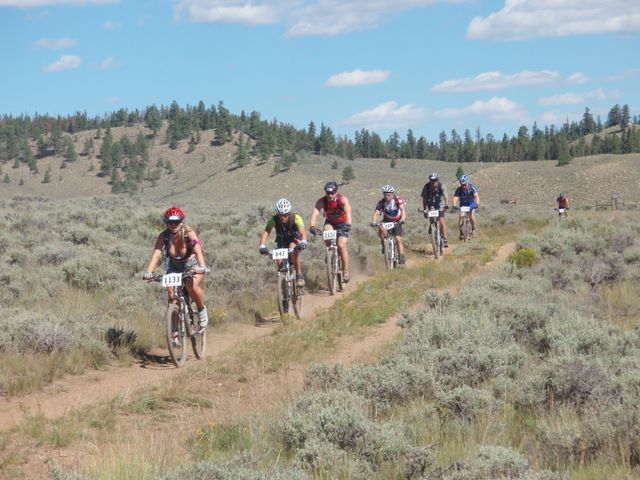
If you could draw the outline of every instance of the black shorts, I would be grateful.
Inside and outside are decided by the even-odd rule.
[[[348,238],[350,233],[350,230],[349,232],[345,232],[344,233],[343,228],[346,222],[345,222],[338,224],[333,224],[329,222],[325,222],[325,225],[330,224],[333,228],[333,229],[337,231],[337,237],[343,237]]]
[[[403,226],[402,224],[398,224],[396,223],[394,227],[391,231],[392,231],[394,236],[397,236],[402,237],[403,235]],[[393,222],[393,220],[384,220],[384,222]]]

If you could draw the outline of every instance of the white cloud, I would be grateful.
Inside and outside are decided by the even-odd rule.
[[[607,82],[611,82],[622,81],[634,78],[640,76],[640,68],[634,68],[632,69],[628,69],[620,73],[606,77],[605,79]]]
[[[120,103],[120,98],[116,96],[111,96],[113,97],[110,97],[105,100],[107,104],[112,105],[116,105]]]
[[[567,83],[571,85],[577,85],[586,83],[589,79],[588,78],[584,73],[580,72],[576,72],[568,77],[567,79]]]
[[[366,110],[355,114],[339,123],[342,125],[349,125],[372,130],[377,130],[394,129],[413,126],[418,122],[424,120],[427,111],[412,104],[407,104],[399,107],[396,101],[390,101],[379,105],[370,110]]]
[[[184,15],[189,21],[200,23],[241,23],[251,25],[282,22],[287,25],[286,36],[292,37],[317,35],[331,36],[375,27],[383,23],[392,15],[416,8],[432,5],[440,1],[457,1],[455,0],[274,0],[178,0],[175,9],[176,17],[181,19]]]
[[[61,55],[60,59],[48,65],[45,69],[46,72],[54,72],[66,70],[76,69],[80,67],[81,63],[81,58],[74,55]]]
[[[541,37],[553,37],[622,32],[640,32],[640,2],[633,0],[506,0],[504,8],[485,17],[475,17],[468,26],[466,36],[471,39],[520,40]]]
[[[487,117],[492,120],[517,120],[523,118],[527,112],[522,106],[515,102],[503,97],[493,97],[486,101],[478,100],[466,107],[460,108],[447,108],[434,112],[434,117],[441,118],[464,118],[470,116],[480,116]]]
[[[50,39],[46,38],[42,38],[35,42],[35,45],[42,48],[53,49],[64,49],[69,48],[77,44],[77,40],[70,38]]]
[[[124,25],[120,22],[114,21],[105,21],[107,22],[103,23],[102,27],[107,30],[115,30],[120,28]]]
[[[389,77],[390,73],[389,71],[376,70],[370,71],[364,71],[357,69],[350,72],[344,72],[332,75],[325,83],[326,86],[333,87],[358,86],[380,83],[384,82]]]
[[[570,92],[562,94],[540,98],[537,102],[541,105],[584,105],[591,101],[601,101],[618,98],[620,96],[619,92],[612,92],[606,93],[601,88],[593,91],[576,93],[574,92]]]
[[[176,18],[182,18],[184,14],[189,21],[196,23],[235,23],[251,25],[268,24],[275,23],[279,20],[284,9],[282,4],[287,2],[250,2],[242,0],[180,0],[175,7]]]
[[[98,69],[105,70],[107,70],[120,68],[124,65],[120,62],[118,62],[113,58],[115,57],[108,57],[102,62],[98,65]]]
[[[102,4],[110,4],[119,3],[120,0],[0,0],[0,7],[16,7],[23,8],[42,7],[51,6],[68,5],[81,6],[93,4],[99,5]]]
[[[529,86],[542,86],[562,83],[562,76],[556,71],[543,70],[543,71],[525,71],[510,75],[495,71],[482,73],[474,77],[469,77],[444,81],[432,87],[432,91],[443,92],[469,92],[478,91],[499,90],[507,88]]]

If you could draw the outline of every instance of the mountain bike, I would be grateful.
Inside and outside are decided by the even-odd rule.
[[[277,269],[277,278],[276,285],[278,309],[280,314],[281,320],[284,320],[284,316],[289,313],[290,307],[292,307],[296,318],[300,319],[302,310],[302,299],[303,293],[302,288],[297,286],[296,279],[296,273],[289,254],[295,250],[290,248],[279,248],[268,252],[272,259],[276,261]]]
[[[337,230],[325,230],[322,234],[326,244],[326,254],[325,259],[327,276],[329,291],[331,295],[335,294],[337,290],[343,290],[342,263],[338,250],[337,243]]]
[[[427,215],[429,222],[429,228],[428,232],[430,236],[433,252],[435,259],[438,259],[440,255],[444,255],[444,244],[442,238],[439,219],[440,215],[440,211],[432,207],[427,210],[418,209],[419,212]]]
[[[462,237],[462,241],[466,242],[471,238],[472,232],[472,228],[470,220],[471,211],[471,207],[467,206],[459,206],[461,220],[460,225],[460,234]]]
[[[385,231],[383,243],[384,245],[384,253],[385,267],[389,270],[396,268],[398,268],[399,264],[398,247],[394,232],[395,225],[396,226],[404,223],[404,221],[399,222],[395,222],[390,222],[372,223],[371,226],[377,228],[382,227]]]
[[[189,296],[185,284],[185,280],[194,276],[193,272],[183,272],[181,273],[170,273],[160,276],[153,277],[150,281],[160,282],[163,288],[171,288],[173,292],[173,300],[168,306],[164,316],[164,321],[166,328],[166,338],[170,357],[176,367],[180,367],[185,364],[187,357],[186,347],[187,339],[190,340],[195,357],[201,360],[204,356],[206,347],[206,329],[201,329],[199,325],[199,318],[196,304]]]
[[[567,218],[568,211],[567,213],[568,208],[558,208],[554,209],[558,212],[558,217],[559,221],[561,221],[563,217]]]

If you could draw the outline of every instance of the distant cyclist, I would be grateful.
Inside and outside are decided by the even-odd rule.
[[[207,270],[201,244],[194,230],[183,223],[186,214],[179,208],[171,207],[164,212],[163,217],[166,229],[157,236],[153,253],[144,275],[144,279],[151,280],[154,276],[153,271],[163,256],[167,258],[167,273],[179,273],[192,270],[195,275],[191,278],[186,279],[185,285],[191,299],[197,304],[200,328],[204,329],[208,323],[208,316],[204,300],[202,285],[203,275]],[[169,301],[173,301],[173,289],[167,288]]]
[[[569,200],[565,193],[560,193],[556,200],[557,208],[560,209],[564,209],[566,210],[570,208],[569,205]]]
[[[337,245],[343,268],[343,280],[346,284],[350,280],[349,267],[349,259],[347,247],[347,242],[351,228],[352,218],[351,211],[351,207],[347,197],[338,192],[338,186],[336,182],[330,181],[324,187],[325,195],[316,201],[311,217],[309,231],[314,236],[317,232],[316,223],[321,211],[323,211],[325,217],[324,230],[337,230]]]
[[[475,211],[479,206],[479,192],[476,186],[470,183],[467,175],[461,175],[459,179],[460,186],[455,190],[454,197],[454,206],[465,206],[470,207],[470,215],[469,217],[472,229],[472,235],[475,231]],[[459,216],[459,225],[462,226],[462,215]],[[460,239],[463,238],[462,232],[460,232]]]
[[[445,212],[448,208],[448,198],[446,185],[439,181],[439,175],[436,173],[432,173],[429,177],[429,181],[424,185],[421,193],[423,210],[427,210],[432,208],[439,210],[439,222],[442,241],[444,247],[448,247],[447,230],[445,219]],[[427,212],[423,215],[428,218]]]
[[[395,193],[395,188],[391,185],[384,185],[382,188],[383,198],[378,201],[375,208],[372,219],[372,226],[377,226],[377,218],[381,214],[384,222],[404,222],[406,217],[405,201]],[[393,233],[398,247],[398,263],[405,264],[404,249],[402,240],[403,230],[402,224],[396,224],[393,229]],[[378,232],[382,246],[382,253],[385,253],[384,241],[385,231],[380,225]]]
[[[307,238],[302,217],[296,213],[292,213],[292,205],[286,198],[282,198],[277,201],[275,209],[275,214],[269,219],[265,228],[260,237],[259,253],[267,255],[269,252],[266,243],[272,229],[276,229],[276,240],[277,248],[292,248],[291,258],[296,272],[296,283],[298,287],[303,288],[305,283],[301,268],[301,260],[298,252],[307,247]]]

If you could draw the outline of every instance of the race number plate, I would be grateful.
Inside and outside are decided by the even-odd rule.
[[[386,222],[382,224],[383,229],[386,230],[390,230],[394,228],[394,223],[392,222]]]
[[[461,206],[460,209],[460,211],[464,213],[468,213],[471,210],[470,207],[466,206]]]
[[[289,253],[288,248],[279,248],[281,249],[276,249],[272,251],[272,259],[276,260],[280,260],[287,259]]]
[[[182,286],[182,273],[170,273],[163,275],[162,280],[162,287],[167,287],[167,288],[171,287]]]
[[[439,211],[437,210],[429,210],[428,213],[428,217],[432,218],[436,217],[435,218],[439,217]]]
[[[565,209],[563,208],[559,208],[558,211],[559,214],[561,214],[565,212]]]
[[[326,230],[328,231],[323,231],[323,239],[326,240],[333,240],[337,238],[337,231],[335,230]]]

